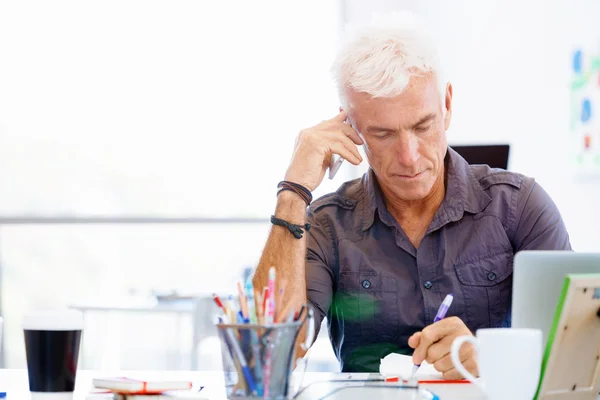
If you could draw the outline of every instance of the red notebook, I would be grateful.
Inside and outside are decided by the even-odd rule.
[[[103,389],[107,389],[113,392],[128,394],[159,394],[166,391],[177,390],[188,390],[192,388],[192,382],[180,380],[140,380],[123,377],[116,377],[112,378],[97,378],[93,379],[93,383],[96,388]]]

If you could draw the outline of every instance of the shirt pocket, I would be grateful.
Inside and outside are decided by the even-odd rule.
[[[512,290],[513,254],[512,250],[501,251],[454,264],[454,267],[464,299],[467,324],[471,330],[487,327],[510,327],[511,294]]]
[[[361,338],[362,341],[371,342],[386,340],[397,340],[399,319],[397,278],[377,272],[369,271],[367,272],[342,272],[339,277],[338,288],[335,298],[336,308],[340,318],[344,325],[344,336]]]

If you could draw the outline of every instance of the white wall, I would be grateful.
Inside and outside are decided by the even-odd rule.
[[[569,130],[569,83],[573,50],[580,45],[595,44],[600,46],[600,30],[597,18],[600,13],[600,3],[593,0],[553,1],[533,0],[455,0],[450,2],[441,0],[372,0],[368,2],[360,0],[344,0],[345,21],[359,21],[369,17],[373,11],[382,12],[403,9],[413,10],[431,28],[439,44],[447,78],[454,84],[454,110],[452,126],[448,133],[450,144],[469,143],[511,143],[510,169],[534,177],[551,195],[561,211],[570,233],[573,247],[578,251],[600,251],[600,242],[595,234],[600,218],[597,207],[600,202],[600,179],[582,181],[574,171],[571,134]]]

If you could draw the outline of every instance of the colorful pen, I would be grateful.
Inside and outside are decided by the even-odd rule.
[[[420,395],[422,399],[431,400],[440,400],[440,397],[436,395],[428,390],[427,389],[419,388],[419,395]]]
[[[268,312],[269,302],[270,296],[268,287],[265,286],[263,289],[262,298],[262,303],[261,305],[262,309],[262,313],[264,320],[265,324]]]
[[[269,289],[267,307],[265,318],[266,316],[266,324],[273,324],[275,320],[275,306],[276,308],[275,299],[275,289],[276,271],[274,267],[269,268],[268,285],[268,291]]]
[[[213,299],[217,306],[222,310],[224,315],[227,316],[228,316],[228,311],[227,309],[219,297],[216,293],[213,293]]]
[[[237,340],[234,335],[232,329],[225,329],[226,338],[229,342],[229,345],[233,348],[233,352],[237,358],[248,387],[251,392],[257,393],[257,388],[253,377],[244,355]],[[228,318],[224,315],[223,320],[226,325],[230,323]]]
[[[434,319],[434,323],[439,321],[444,318],[445,318],[447,312],[453,300],[453,296],[452,294],[448,294],[442,303]]]
[[[252,349],[253,354],[255,375],[257,378],[256,384],[258,396],[263,396],[262,373],[262,367],[260,358],[259,343],[257,333],[255,330],[250,330],[251,333]],[[252,277],[248,277],[245,283],[245,290],[250,323],[255,324],[260,323],[261,319],[259,312],[260,306],[256,308],[255,299],[255,291],[252,282]],[[256,294],[260,297],[260,294]]]
[[[434,323],[439,321],[445,318],[447,312],[453,300],[453,296],[452,294],[448,294],[440,306],[436,315],[434,319]],[[418,365],[414,365],[413,368],[411,378],[414,377],[420,366],[420,364]]]
[[[252,393],[257,393],[257,388],[251,372],[243,353],[232,329],[225,329],[226,341],[229,341],[228,345],[233,349],[232,356],[235,355],[237,358],[249,389]],[[213,298],[216,304],[224,311],[224,315],[220,318],[224,324],[230,324],[232,320],[228,316],[227,308],[223,304],[219,297],[215,294],[213,294]],[[239,317],[243,318],[241,311],[237,313]]]
[[[254,289],[253,287],[251,277],[248,277],[245,284],[245,290],[247,301],[247,307],[250,321],[253,325],[257,323],[257,317],[255,309]]]
[[[274,267],[269,268],[268,283],[268,301],[266,302],[265,319],[265,325],[273,324],[275,320],[275,289],[276,271]],[[271,366],[272,348],[270,345],[267,350],[263,372],[263,389],[265,398],[269,398],[271,372]]]
[[[243,324],[245,323],[245,319],[241,310],[236,313],[237,324]]]

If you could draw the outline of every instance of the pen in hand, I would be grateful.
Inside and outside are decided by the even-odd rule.
[[[439,321],[445,318],[447,312],[453,300],[453,296],[452,294],[448,294],[440,306],[436,315],[434,319],[434,323]],[[414,365],[413,368],[411,378],[413,378],[420,366],[420,364],[418,365]]]

